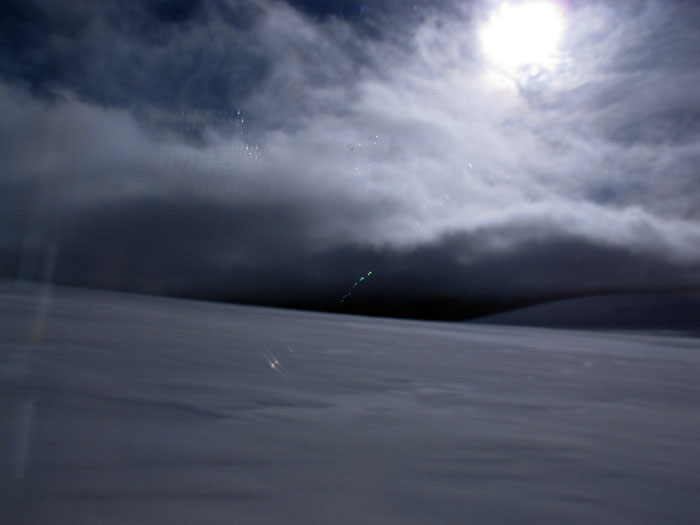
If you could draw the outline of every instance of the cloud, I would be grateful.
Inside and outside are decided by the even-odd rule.
[[[487,63],[476,36],[491,4],[443,4],[412,17],[384,6],[377,14],[320,13],[309,3],[303,12],[282,2],[146,2],[123,9],[115,3],[8,3],[3,9],[6,45],[0,57],[2,186],[3,274],[21,273],[19,260],[41,259],[46,242],[58,244],[64,281],[158,291],[221,288],[232,296],[285,301],[305,295],[334,297],[356,273],[379,266],[373,299],[429,294],[538,295],[590,290],[699,285],[700,237],[697,164],[700,159],[700,99],[695,88],[700,78],[700,32],[689,22],[698,9],[683,3],[620,4],[616,10],[591,2],[569,9],[567,38],[557,70],[515,77]],[[443,273],[410,291],[398,292],[435,271]],[[610,261],[624,261],[628,274],[613,268]]]

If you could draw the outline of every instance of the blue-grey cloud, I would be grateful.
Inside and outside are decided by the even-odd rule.
[[[440,271],[413,295],[466,296],[560,294],[594,290],[700,286],[698,174],[700,122],[700,32],[693,24],[698,8],[689,3],[571,4],[560,59],[555,68],[518,76],[489,64],[477,36],[494,3],[436,3],[415,13],[387,2],[370,4],[359,15],[352,1],[324,11],[312,2],[143,2],[124,8],[118,3],[7,3],[2,14],[5,44],[0,56],[3,176],[3,274],[22,273],[20,261],[41,258],[44,243],[59,245],[65,281],[160,291],[189,288],[229,290],[232,297],[302,297],[303,292],[332,297],[356,273],[378,264],[387,280],[373,297],[404,297],[396,289]]]

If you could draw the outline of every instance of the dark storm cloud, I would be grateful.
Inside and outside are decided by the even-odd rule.
[[[699,9],[690,3],[578,4],[571,9],[562,60],[555,70],[515,77],[490,66],[478,44],[478,30],[488,17],[490,3],[428,3],[356,2],[202,2],[7,2],[2,6],[0,65],[0,152],[3,164],[0,248],[4,275],[35,276],[50,244],[57,247],[55,278],[67,282],[162,292],[175,291],[282,304],[335,303],[361,274],[374,269],[374,277],[353,298],[354,307],[412,314],[452,302],[464,310],[463,297],[503,301],[606,290],[699,286],[700,278],[699,174],[700,148],[700,32],[692,23]]]
[[[219,111],[244,106],[260,124],[267,123],[266,117],[279,124],[280,120],[274,113],[296,114],[313,109],[303,93],[309,88],[352,83],[360,66],[371,67],[366,51],[345,21],[354,23],[355,30],[363,26],[362,37],[399,32],[396,22],[388,27],[388,12],[394,3],[377,1],[369,9],[361,2],[334,3],[294,2],[267,2],[211,0],[153,0],[126,3],[109,0],[103,2],[21,1],[9,0],[1,9],[0,16],[3,44],[0,50],[0,72],[5,80],[29,89],[36,95],[52,97],[67,89],[87,102],[106,106],[127,108],[139,114],[153,108],[167,112],[200,110]],[[251,96],[262,88],[266,95],[263,102]],[[324,15],[324,24],[311,22],[315,15]],[[303,15],[293,7],[303,8]]]
[[[61,246],[65,253],[54,277],[61,282],[161,293],[169,293],[299,307],[314,307],[340,311],[458,319],[532,301],[583,293],[603,293],[615,289],[656,290],[683,289],[698,283],[695,265],[687,263],[672,263],[659,256],[640,257],[633,249],[601,245],[576,238],[552,236],[527,244],[516,252],[485,250],[482,234],[459,234],[410,250],[390,250],[357,246],[327,246],[310,249],[313,243],[308,234],[315,220],[304,210],[284,204],[230,207],[201,202],[173,202],[145,199],[124,205],[116,203],[75,218],[75,222],[64,229]],[[351,285],[369,272],[373,274],[357,287]]]
[[[140,2],[80,2],[10,3],[4,8],[3,31],[5,38],[0,64],[4,78],[28,87],[38,94],[55,95],[67,89],[89,102],[103,105],[133,108],[148,106],[189,109],[219,107],[226,98],[241,102],[253,86],[264,77],[268,64],[265,56],[256,50],[256,41],[248,36],[260,15],[254,3],[240,3],[235,5],[174,1]]]

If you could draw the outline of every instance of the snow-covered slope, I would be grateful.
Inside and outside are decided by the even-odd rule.
[[[612,294],[555,301],[475,319],[474,322],[494,324],[567,328],[586,328],[683,332],[694,335],[700,335],[700,295],[628,294]]]
[[[601,523],[620,524],[695,523],[700,512],[700,412],[700,340],[693,338],[371,319],[59,289],[33,290],[4,285],[0,291],[0,523],[254,523],[408,524],[413,523]]]

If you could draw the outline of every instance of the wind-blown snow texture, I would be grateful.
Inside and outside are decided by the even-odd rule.
[[[7,283],[0,288],[1,447],[1,523],[591,523],[695,523],[700,511],[700,412],[700,340],[691,338],[386,320],[223,305],[64,289],[23,289]]]

